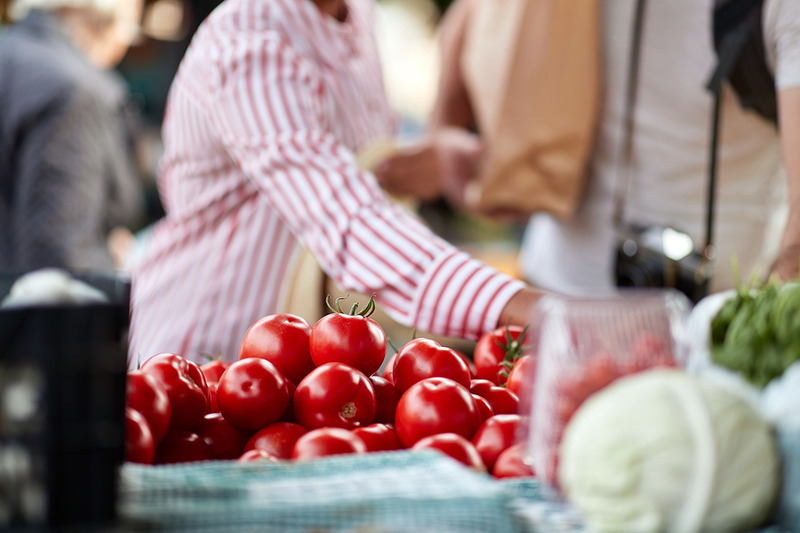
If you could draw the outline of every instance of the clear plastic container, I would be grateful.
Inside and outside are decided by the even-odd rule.
[[[532,467],[550,496],[558,496],[558,470],[559,446],[566,427],[574,412],[593,394],[623,376],[656,366],[682,366],[685,359],[683,332],[692,303],[682,294],[670,289],[625,289],[613,295],[581,298],[574,297],[546,296],[538,304],[532,321],[540,325],[536,376],[532,383],[533,390],[526,393],[521,412],[530,416],[526,438]]]

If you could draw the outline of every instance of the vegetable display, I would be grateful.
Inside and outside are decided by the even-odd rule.
[[[537,477],[577,509],[593,531],[699,532],[704,530],[737,531],[763,523],[771,511],[781,484],[780,457],[770,424],[748,404],[722,388],[687,372],[675,331],[684,331],[681,306],[667,300],[644,301],[572,301],[541,319],[535,352],[525,328],[500,327],[481,336],[473,360],[429,338],[414,338],[389,355],[384,331],[370,317],[372,302],[361,312],[336,310],[311,326],[301,318],[285,314],[265,316],[250,327],[236,362],[212,361],[201,367],[177,354],[159,353],[128,374],[126,460],[154,464],[210,460],[272,463],[315,460],[329,455],[434,450],[493,478]],[[800,307],[800,284],[787,282],[738,292],[723,304],[709,325],[714,362],[739,372],[754,384],[766,385],[800,358]]]
[[[168,463],[207,460],[274,461],[307,461],[333,454],[432,449],[490,475],[496,458],[515,443],[519,401],[517,394],[501,384],[519,357],[508,358],[494,342],[499,334],[519,352],[522,330],[504,328],[486,334],[480,342],[490,356],[491,380],[478,378],[470,358],[427,337],[414,338],[388,355],[385,332],[370,316],[375,307],[372,301],[362,310],[342,311],[340,298],[328,314],[312,326],[301,317],[284,313],[262,317],[246,330],[235,362],[216,358],[200,366],[175,353],[156,354],[128,376],[128,408],[131,412],[127,460],[143,463]],[[506,475],[534,475],[529,466]]]

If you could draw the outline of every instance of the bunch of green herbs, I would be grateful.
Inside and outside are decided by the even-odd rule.
[[[765,283],[752,282],[746,287],[737,287],[735,296],[727,300],[711,321],[711,357],[715,363],[739,373],[753,385],[763,387],[773,379],[780,376],[789,366],[800,359],[800,281],[780,282],[773,278]]]

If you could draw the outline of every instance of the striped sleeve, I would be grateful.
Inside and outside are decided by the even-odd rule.
[[[335,103],[315,66],[275,36],[233,34],[219,55],[218,79],[213,84],[213,119],[229,153],[307,248],[313,252],[325,271],[345,289],[376,295],[377,302],[398,321],[438,334],[473,338],[495,326],[504,304],[523,284],[475,260],[431,233],[412,213],[389,203],[373,176],[358,169],[354,155],[327,127],[337,119]]]

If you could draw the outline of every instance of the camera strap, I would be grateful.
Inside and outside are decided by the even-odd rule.
[[[633,155],[633,134],[635,125],[634,118],[638,89],[639,68],[641,52],[641,43],[644,17],[646,5],[646,0],[637,0],[635,8],[631,41],[626,84],[626,96],[623,120],[624,134],[622,143],[620,147],[621,153],[617,156],[616,166],[618,177],[621,169],[624,174],[624,180],[621,184],[617,179],[615,190],[614,223],[616,228],[621,228],[624,215],[625,198],[630,182],[630,177]]]
[[[707,224],[707,246],[711,246],[711,232],[713,228],[713,201],[718,170],[718,151],[722,86],[724,81],[729,80],[733,85],[734,75],[738,70],[739,81],[743,77],[749,80],[754,91],[761,97],[768,91],[773,98],[762,104],[755,95],[746,95],[739,98],[744,107],[750,107],[767,119],[776,122],[777,118],[774,97],[774,81],[764,62],[763,39],[760,28],[762,22],[761,13],[763,2],[759,0],[747,0],[721,5],[720,0],[716,0],[714,17],[715,37],[718,26],[730,26],[716,46],[718,61],[706,86],[713,96],[712,123],[709,162],[709,210]]]
[[[637,99],[642,37],[647,0],[637,0],[635,9],[628,67],[626,91],[626,103],[624,113],[624,134],[621,146],[621,154],[617,159],[616,169],[623,168],[624,182],[615,186],[614,224],[617,229],[621,228],[624,215],[625,197],[628,191],[633,157],[633,136],[635,127],[634,114]],[[708,87],[715,94],[712,109],[712,117],[708,171],[707,204],[704,247],[701,253],[703,258],[710,261],[714,257],[713,238],[715,196],[716,196],[717,160],[720,115],[721,83],[730,70],[723,70],[719,77],[719,67]]]

